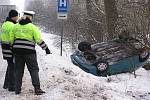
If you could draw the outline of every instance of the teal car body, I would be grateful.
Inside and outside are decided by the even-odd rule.
[[[88,55],[89,57],[91,56],[95,56],[94,61],[92,60],[90,61],[85,53],[85,52],[80,51],[76,51],[71,55],[71,59],[73,63],[74,64],[80,67],[80,68],[88,73],[90,73],[97,76],[107,76],[112,75],[129,72],[132,72],[136,70],[146,64],[147,64],[149,56],[149,54],[148,50],[145,49],[144,45],[142,45],[140,41],[128,41],[129,44],[125,43],[127,42],[121,43],[120,44],[120,40],[114,40],[116,41],[112,41],[100,43],[98,43],[90,46],[95,50],[90,51],[90,56]],[[130,44],[129,42],[130,42],[132,43]],[[99,65],[101,66],[98,66]]]

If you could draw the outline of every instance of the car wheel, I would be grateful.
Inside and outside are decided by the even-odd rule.
[[[80,42],[78,45],[78,49],[83,52],[89,50],[91,50],[91,44],[87,42]]]
[[[96,63],[97,71],[99,72],[103,72],[107,70],[108,68],[108,63],[104,61],[98,61],[100,62]]]
[[[144,50],[144,48],[139,55],[139,61],[142,62],[143,62],[149,58],[149,54],[148,50]]]

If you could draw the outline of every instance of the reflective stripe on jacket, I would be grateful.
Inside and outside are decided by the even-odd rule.
[[[3,23],[2,26],[2,32],[0,36],[1,38],[1,44],[3,56],[4,59],[8,59],[12,57],[13,57],[12,50],[10,44],[10,34],[9,34],[12,29],[13,28],[15,24],[14,23],[10,21],[7,21]]]
[[[13,50],[15,54],[19,54],[23,55],[24,54],[28,54],[35,53],[35,46],[36,42],[44,51],[47,47],[47,46],[43,40],[42,40],[39,29],[34,25],[35,24],[30,23],[23,25],[22,25],[18,23],[19,24],[16,24],[12,31],[10,33],[10,40],[12,45],[13,43]]]
[[[1,46],[2,47],[3,59],[8,59],[12,57],[13,57],[12,51],[11,47],[9,43],[2,43]]]

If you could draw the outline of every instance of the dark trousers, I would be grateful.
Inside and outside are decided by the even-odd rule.
[[[31,76],[33,86],[35,87],[36,86],[40,86],[39,75],[39,69],[37,61],[37,57],[36,54],[30,54],[26,55],[15,55],[15,91],[21,91],[22,81],[23,76],[24,72],[25,65],[26,63],[29,72]]]
[[[7,64],[8,64],[5,76],[4,84],[3,88],[6,88],[4,89],[8,88],[10,90],[14,89],[14,84],[15,80],[14,75],[14,67],[13,58],[9,58],[8,60],[7,58]]]

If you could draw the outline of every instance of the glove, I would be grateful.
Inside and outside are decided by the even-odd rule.
[[[46,54],[52,54],[49,49],[50,48],[46,48],[46,50],[45,48]]]

